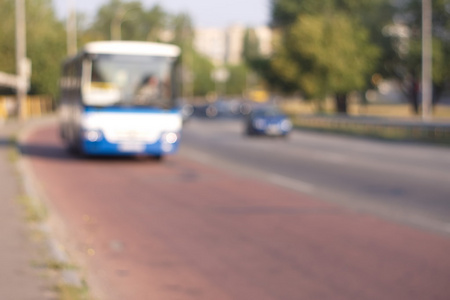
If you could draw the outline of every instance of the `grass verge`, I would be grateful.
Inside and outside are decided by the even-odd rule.
[[[327,117],[317,116],[292,116],[294,126],[301,129],[306,129],[315,131],[336,133],[354,136],[366,137],[387,140],[422,142],[450,146],[450,126],[434,125],[428,125],[384,123],[367,123],[349,118],[347,119]]]
[[[9,146],[7,157],[8,157],[8,161],[12,163],[16,163],[17,162],[19,158],[19,154],[17,146],[17,140],[16,136],[12,136],[10,137],[8,142]]]
[[[56,291],[60,297],[60,300],[91,300],[91,299],[88,287],[85,285],[81,286],[83,287],[78,287],[70,285],[64,284],[58,284],[55,288]]]
[[[19,196],[19,202],[21,205],[25,213],[25,217],[27,222],[34,223],[40,223],[45,221],[48,217],[48,211],[46,207],[40,202],[26,195],[21,195],[23,196]]]
[[[22,174],[19,170],[17,174],[19,182],[23,182],[19,186],[23,193],[18,198],[18,202],[22,208],[26,222],[33,228],[32,232],[34,237],[39,237],[33,239],[35,243],[39,243],[38,248],[44,248],[45,240],[49,239],[48,232],[39,229],[39,224],[43,224],[49,219],[49,211],[42,201],[27,194],[25,191]],[[83,279],[81,285],[75,285],[66,283],[51,276],[44,276],[51,278],[50,285],[52,286],[58,300],[93,300],[86,283]],[[34,265],[39,267],[45,274],[61,274],[66,271],[73,271],[79,268],[72,264],[58,261],[51,258],[47,259],[44,257],[50,257],[50,251],[48,249],[40,254],[39,262],[33,262]],[[10,136],[8,146],[8,161],[16,166],[20,159],[20,152],[16,136]]]

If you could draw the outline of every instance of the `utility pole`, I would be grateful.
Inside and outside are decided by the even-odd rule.
[[[431,120],[432,116],[432,6],[431,0],[422,0],[422,120],[427,121]]]
[[[17,81],[16,92],[18,104],[18,115],[20,120],[23,121],[26,119],[26,106],[27,85],[27,69],[29,66],[28,62],[26,58],[26,41],[25,18],[25,9],[24,0],[15,0],[16,22],[16,65]]]
[[[68,56],[72,56],[76,54],[77,50],[77,30],[76,11],[74,7],[74,1],[72,0],[68,0],[68,8],[66,24],[67,47],[67,52]]]

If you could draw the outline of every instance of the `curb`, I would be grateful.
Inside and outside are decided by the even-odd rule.
[[[17,164],[17,169],[19,174],[22,179],[22,186],[24,190],[24,194],[30,199],[30,203],[35,210],[42,206],[49,212],[47,217],[42,221],[38,221],[34,228],[44,237],[44,243],[50,257],[51,262],[58,266],[62,266],[59,270],[59,279],[61,284],[78,288],[82,288],[84,284],[82,277],[78,271],[64,267],[72,265],[69,255],[58,238],[52,223],[62,223],[57,218],[47,198],[43,192],[34,176],[28,161],[22,154],[22,150],[25,140],[32,130],[50,124],[56,118],[52,117],[39,120],[33,120],[18,131],[17,145],[16,145],[19,158]]]

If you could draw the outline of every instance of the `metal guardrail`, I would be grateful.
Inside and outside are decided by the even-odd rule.
[[[422,141],[450,145],[450,120],[446,122],[423,122],[419,120],[405,119],[393,119],[373,117],[332,116],[323,116],[297,115],[292,117],[293,122],[296,127],[307,129],[347,134],[360,136],[364,136],[394,140],[399,140]]]

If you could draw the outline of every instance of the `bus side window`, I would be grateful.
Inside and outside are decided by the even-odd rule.
[[[91,81],[94,82],[101,82],[103,81],[97,69],[97,64],[92,64],[92,74]]]

